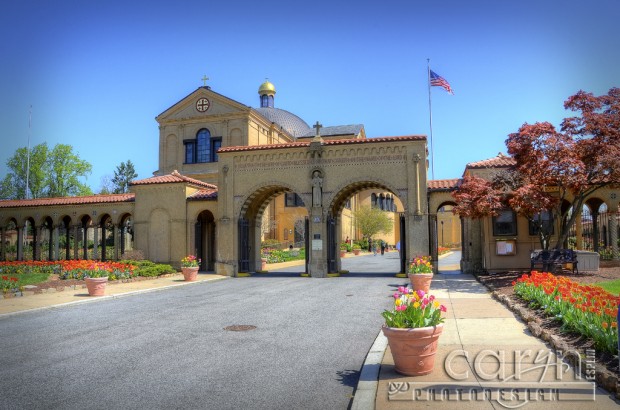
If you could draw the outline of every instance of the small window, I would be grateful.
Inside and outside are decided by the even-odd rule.
[[[185,149],[185,163],[190,164],[195,162],[195,140],[184,141]]]
[[[549,211],[545,211],[537,214],[529,221],[529,235],[534,236],[538,236],[539,234],[540,228],[542,228],[544,234],[549,235],[553,235],[554,231],[553,214]]]
[[[512,236],[517,235],[517,231],[516,214],[511,210],[501,210],[498,215],[492,218],[493,228],[493,236]]]
[[[217,150],[221,148],[222,142],[221,138],[212,138],[211,141],[212,146],[211,149],[211,162],[216,162],[218,161],[218,157]]]

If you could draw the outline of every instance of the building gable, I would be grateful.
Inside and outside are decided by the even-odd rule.
[[[226,115],[233,115],[236,113],[248,113],[251,108],[238,102],[213,91],[208,87],[199,87],[199,88],[179,101],[156,117],[156,120],[161,124],[189,121],[200,121],[208,117]]]

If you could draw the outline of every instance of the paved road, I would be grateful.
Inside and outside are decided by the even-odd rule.
[[[0,383],[2,394],[0,408],[58,409],[131,408],[290,409],[347,409],[367,352],[378,333],[382,322],[381,311],[390,306],[394,287],[407,282],[392,275],[361,274],[348,277],[320,279],[292,277],[258,276],[203,283],[117,299],[21,314],[0,319]],[[349,260],[368,268],[382,257],[368,256]],[[223,330],[228,325],[255,325],[255,330],[236,332]]]

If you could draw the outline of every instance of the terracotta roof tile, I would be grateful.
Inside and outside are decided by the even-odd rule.
[[[485,168],[506,167],[510,166],[515,165],[515,160],[511,157],[507,156],[500,152],[496,157],[475,162],[469,163],[467,164],[466,168],[475,169]]]
[[[386,142],[409,141],[421,141],[426,140],[426,136],[422,135],[413,135],[409,136],[382,137],[368,138],[342,139],[324,140],[322,144],[325,146],[336,145],[361,144]],[[217,153],[263,150],[277,149],[308,146],[312,141],[304,141],[302,142],[296,142],[277,144],[246,146],[232,146],[220,148]]]
[[[451,190],[456,188],[460,180],[459,178],[455,179],[432,180],[428,180],[427,186],[429,190]]]
[[[216,189],[203,189],[196,192],[187,199],[190,200],[217,200],[218,196],[218,190]]]
[[[163,184],[170,183],[178,183],[183,182],[192,184],[200,186],[211,189],[217,189],[217,186],[192,178],[182,175],[178,171],[174,170],[171,174],[160,176],[156,176],[140,180],[131,181],[130,185],[134,186],[137,185]]]
[[[65,197],[44,198],[15,200],[0,200],[0,208],[19,207],[52,206],[65,205],[77,205],[90,204],[109,203],[130,202],[134,202],[136,196],[132,193],[128,193],[124,194],[94,195],[87,196]]]

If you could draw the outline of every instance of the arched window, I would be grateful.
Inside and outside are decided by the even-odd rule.
[[[371,207],[373,207],[373,208],[377,206],[377,196],[374,192],[372,195],[371,193]]]
[[[379,206],[381,210],[385,210],[385,198],[384,194],[380,194],[379,199]]]
[[[211,158],[211,136],[209,130],[205,129],[201,129],[197,134],[196,141],[196,158],[198,163],[210,162]]]

